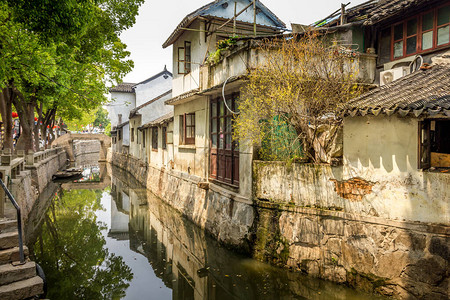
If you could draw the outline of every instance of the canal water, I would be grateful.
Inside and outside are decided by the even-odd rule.
[[[27,237],[31,255],[42,267],[47,275],[48,299],[174,299],[180,300],[211,299],[377,299],[381,298],[355,291],[349,288],[270,266],[225,249],[188,220],[118,169],[106,165],[96,166],[85,166],[84,177],[76,182],[62,183],[51,186],[51,197],[31,221],[33,230]]]

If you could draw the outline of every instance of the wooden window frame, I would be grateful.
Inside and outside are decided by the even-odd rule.
[[[189,41],[184,41],[184,47],[178,47],[177,52],[177,57],[178,61],[177,66],[178,74],[183,74],[185,75],[190,73],[191,71],[191,42]]]
[[[186,113],[182,115],[181,114],[179,119],[180,125],[179,123],[180,133],[180,144],[183,145],[195,145],[195,122],[196,118],[195,117],[195,113]],[[187,136],[188,130],[188,128],[193,128],[194,135],[193,137],[189,136],[190,137]],[[187,125],[187,118],[193,118],[191,123],[193,123],[191,125]]]
[[[450,119],[430,118],[431,119],[426,119],[419,122],[418,131],[418,169],[425,170],[431,168],[450,168],[450,166],[445,164],[447,160],[446,158],[443,166],[442,163],[440,156],[446,156],[450,155],[450,146],[449,146],[446,133],[449,131],[446,128],[450,127]]]
[[[450,46],[450,29],[449,32],[449,42],[441,45],[437,45],[437,35],[438,29],[446,26],[450,26],[450,17],[449,22],[442,24],[438,26],[437,24],[438,10],[450,5],[450,3],[447,3],[429,10],[425,11],[407,19],[393,24],[386,28],[391,28],[390,59],[392,61],[398,60],[407,57],[419,54],[430,51],[436,50]],[[422,50],[422,36],[424,33],[433,31],[433,36],[432,47]],[[426,30],[422,30],[423,19],[424,15],[426,15],[431,12],[433,13],[433,25],[432,29]],[[415,34],[407,36],[407,22],[417,18],[417,29]],[[412,53],[407,54],[407,39],[416,36],[416,50]],[[398,57],[394,57],[394,44],[399,41],[403,41],[403,55]],[[403,28],[403,32],[402,39],[395,40],[394,33],[394,28],[402,23]]]
[[[162,129],[162,147],[160,147],[164,150],[167,149],[167,126],[163,126]]]
[[[142,130],[142,145],[144,149],[146,146],[146,140],[144,139],[146,139],[145,135],[146,137],[145,132],[145,130]]]
[[[152,143],[152,151],[158,152],[158,127],[151,127]]]

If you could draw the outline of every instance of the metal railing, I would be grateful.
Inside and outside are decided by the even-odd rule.
[[[23,246],[22,229],[21,210],[19,206],[12,195],[9,190],[6,186],[1,178],[0,179],[0,184],[3,189],[11,202],[15,208],[17,212],[17,219],[18,235],[19,247],[20,263],[24,265],[25,261]]]

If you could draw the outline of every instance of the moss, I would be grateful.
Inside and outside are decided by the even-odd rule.
[[[281,233],[279,220],[281,215],[282,210],[281,206],[275,204],[272,209],[257,208],[257,217],[254,226],[255,237],[253,251],[253,255],[256,259],[276,265],[285,266],[289,258],[289,244]]]
[[[359,272],[352,267],[351,270],[347,272],[347,280],[352,287],[356,288],[361,289],[368,292],[375,292],[376,289],[382,286],[386,286],[389,279],[377,276],[373,274],[368,274]]]

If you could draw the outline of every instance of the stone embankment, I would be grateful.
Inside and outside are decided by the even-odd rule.
[[[438,223],[387,217],[387,214],[402,216],[402,211],[389,212],[389,201],[377,200],[375,196],[379,187],[374,183],[357,178],[344,181],[339,175],[343,172],[330,166],[304,165],[287,166],[275,163],[255,162],[253,173],[254,187],[252,204],[238,198],[234,194],[205,183],[199,178],[170,170],[155,168],[127,154],[113,153],[110,159],[113,164],[127,171],[154,193],[222,242],[247,252],[258,259],[317,277],[349,285],[359,289],[401,299],[448,299],[450,246],[450,228],[447,223]],[[442,206],[431,205],[430,209],[439,212]],[[404,216],[415,216],[411,212],[405,211]],[[425,218],[428,214],[420,214],[419,218]],[[450,180],[449,176],[438,180]]]
[[[26,155],[20,151],[14,156],[8,150],[1,152],[0,174],[6,185],[11,192],[21,209],[22,224],[26,224],[28,217],[34,206],[38,205],[37,200],[51,181],[52,175],[67,163],[66,152],[61,148],[55,148],[35,153],[30,153]],[[28,248],[24,245],[24,262],[20,264],[19,245],[19,234],[15,211],[8,201],[5,206],[5,192],[1,188],[0,193],[0,199],[3,199],[0,206],[0,299],[27,299],[44,293],[44,281],[38,274],[38,269],[35,263],[28,259]]]

